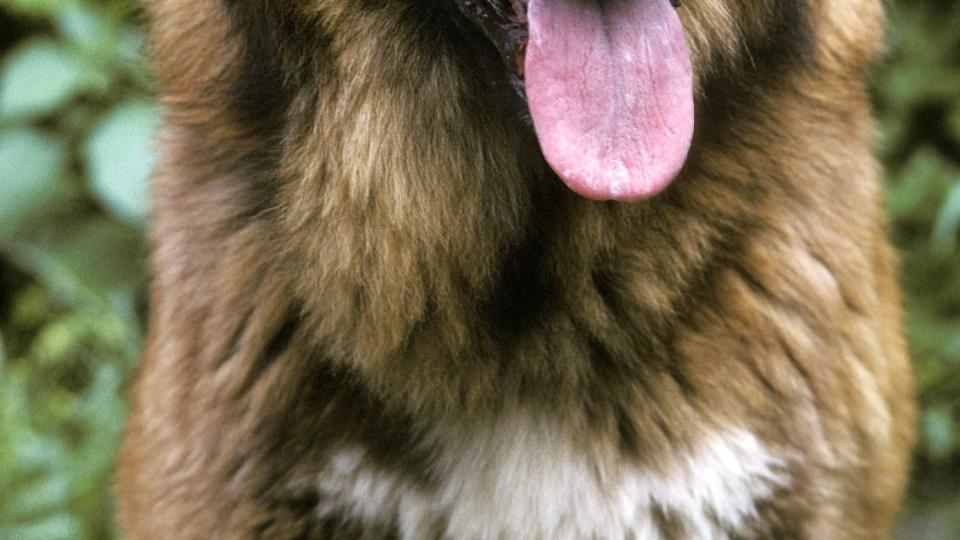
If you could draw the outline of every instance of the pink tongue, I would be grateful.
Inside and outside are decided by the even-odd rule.
[[[543,154],[552,168],[574,191],[593,199],[638,200],[656,195],[670,183],[682,167],[690,145],[693,129],[693,97],[691,64],[679,18],[668,0],[530,0],[528,8],[529,39],[524,69],[528,105]]]

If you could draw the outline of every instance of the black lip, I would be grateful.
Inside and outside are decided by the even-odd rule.
[[[505,67],[514,75],[522,80],[524,59],[528,37],[528,31],[526,14],[527,0],[455,0],[458,8],[465,18],[478,27],[497,50]]]

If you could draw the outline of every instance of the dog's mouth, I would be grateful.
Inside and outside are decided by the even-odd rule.
[[[455,0],[462,14],[477,26],[498,51],[506,69],[524,95],[543,154],[552,169],[572,190],[593,199],[637,200],[650,197],[665,189],[681,170],[689,150],[693,131],[693,73],[680,19],[674,8],[679,0]]]
[[[480,28],[497,49],[505,66],[522,81],[524,72],[524,60],[528,37],[527,0],[456,0],[461,12],[473,23]]]

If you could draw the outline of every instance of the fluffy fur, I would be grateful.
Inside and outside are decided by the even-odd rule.
[[[879,538],[887,531],[905,482],[914,416],[910,371],[902,336],[895,260],[886,239],[877,166],[870,155],[871,122],[864,73],[880,47],[882,13],[876,0],[686,0],[680,9],[695,68],[698,126],[688,163],[669,191],[636,205],[587,201],[568,191],[544,164],[532,132],[478,66],[498,53],[456,26],[442,0],[150,0],[152,39],[167,116],[152,205],[153,281],[149,336],[119,463],[120,522],[128,538]]]

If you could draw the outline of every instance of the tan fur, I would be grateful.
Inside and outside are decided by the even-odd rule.
[[[887,532],[905,483],[914,416],[910,372],[901,329],[895,259],[886,239],[877,166],[870,155],[871,119],[863,78],[880,44],[882,13],[875,1],[685,0],[681,12],[697,76],[698,132],[682,176],[660,197],[633,205],[580,200],[547,171],[528,128],[491,104],[480,80],[444,41],[412,25],[401,6],[327,0],[257,2],[281,5],[326,48],[298,35],[275,61],[296,82],[271,140],[228,105],[244,73],[242,19],[215,0],[152,0],[153,42],[167,117],[153,196],[153,283],[149,337],[119,462],[120,523],[129,538],[376,538],[404,532],[391,514],[371,522],[318,512],[326,497],[315,489],[337,452],[363,446],[369,468],[404,492],[430,493],[445,481],[433,461],[470,435],[521,412],[558,427],[556,436],[597,459],[600,474],[623,466],[668,471],[676,454],[693,453],[701,442],[731,426],[746,430],[783,458],[784,476],[743,529],[722,531],[738,537],[878,538]],[[781,4],[796,4],[808,27],[809,49],[774,50]],[[689,524],[660,514],[655,521],[666,538],[692,535]],[[443,509],[435,507],[430,536],[452,530]]]

